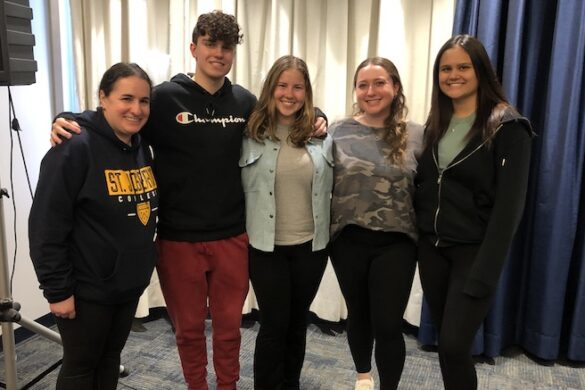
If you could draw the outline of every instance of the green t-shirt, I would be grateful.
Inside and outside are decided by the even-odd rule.
[[[466,117],[452,117],[447,130],[440,140],[438,147],[438,156],[439,168],[443,169],[449,165],[458,154],[462,151],[466,144],[465,138],[470,130],[476,117],[475,113],[474,113]]]

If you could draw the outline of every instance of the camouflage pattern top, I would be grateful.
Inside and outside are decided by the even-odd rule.
[[[407,123],[408,140],[403,165],[392,164],[388,157],[389,145],[380,137],[381,130],[366,126],[351,118],[347,118],[331,125],[328,131],[333,136],[334,146],[334,187],[331,208],[331,236],[333,240],[345,225],[353,224],[373,230],[396,232],[403,232],[416,241],[417,233],[413,206],[414,178],[416,174],[417,158],[422,151],[423,126],[411,122]]]

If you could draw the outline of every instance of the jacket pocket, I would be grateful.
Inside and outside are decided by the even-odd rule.
[[[243,146],[241,157],[240,155],[239,165],[241,169],[242,185],[244,192],[248,192],[252,191],[257,190],[258,182],[259,181],[257,169],[258,163],[263,154],[260,150],[254,148],[246,147],[247,143],[245,141]]]
[[[247,137],[244,137],[242,143],[241,153],[239,161],[239,167],[243,168],[250,165],[255,163],[263,154],[263,146],[255,141]]]
[[[247,154],[246,155],[242,154],[240,157],[239,164],[240,168],[243,168],[251,165],[255,163],[259,160],[262,155],[262,153],[258,151],[254,150],[249,150]]]

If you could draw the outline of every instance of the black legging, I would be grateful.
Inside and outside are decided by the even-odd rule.
[[[376,342],[375,358],[380,380],[380,389],[384,390],[397,388],[404,365],[405,355],[405,346],[402,332],[403,314],[408,301],[416,265],[416,247],[414,242],[403,233],[381,232],[350,225],[344,228],[340,234],[331,244],[331,259],[348,309],[347,332],[349,347],[358,373],[365,373],[371,371],[371,359],[374,342]]]
[[[426,237],[421,237],[419,241],[419,269],[422,287],[431,312],[432,317],[439,331],[438,347],[440,363],[444,384],[446,390],[472,390],[477,388],[477,377],[471,353],[473,343],[476,333],[487,314],[491,305],[493,294],[482,298],[476,298],[463,293],[463,287],[478,249],[478,245],[461,245],[445,247],[434,247]]]
[[[120,354],[128,337],[138,302],[138,297],[133,301],[119,304],[105,305],[88,302],[79,299],[75,301],[76,319],[65,319],[56,317],[56,322],[62,339],[63,349],[63,363],[58,376],[56,390],[115,390],[117,386],[120,364]]]
[[[274,252],[265,252],[249,247],[250,278],[260,308],[260,327],[256,340],[254,359],[254,388],[260,390],[299,389],[300,376],[304,359],[307,324],[307,315],[311,304],[316,294],[327,263],[327,254],[325,250],[312,252],[312,241],[303,244],[288,246],[275,246]]]

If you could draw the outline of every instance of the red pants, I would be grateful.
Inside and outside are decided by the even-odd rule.
[[[157,268],[163,293],[170,318],[175,328],[176,341],[185,379],[190,390],[207,390],[207,355],[205,329],[205,321],[209,310],[212,319],[213,345],[213,361],[217,379],[217,390],[235,390],[239,374],[240,329],[243,304],[248,291],[248,255],[247,251],[248,239],[246,233],[238,236],[222,240],[195,243],[163,240],[158,240],[159,260]]]

